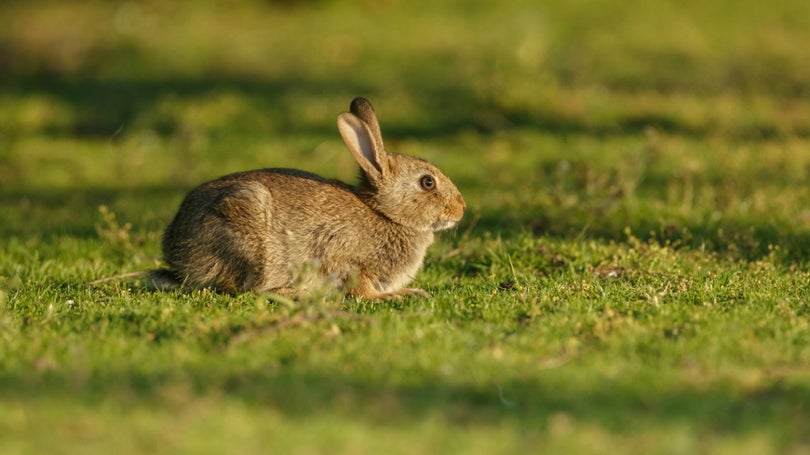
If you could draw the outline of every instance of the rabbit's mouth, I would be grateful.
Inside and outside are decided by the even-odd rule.
[[[439,231],[449,229],[455,226],[457,221],[446,219],[444,220],[439,220],[433,223],[432,226],[433,231]]]

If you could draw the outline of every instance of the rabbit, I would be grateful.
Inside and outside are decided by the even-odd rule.
[[[429,296],[425,290],[408,287],[422,265],[428,247],[434,240],[434,232],[452,228],[462,219],[466,204],[459,190],[439,169],[422,159],[385,151],[376,113],[368,99],[357,97],[350,103],[350,110],[337,117],[338,130],[346,146],[359,165],[359,180],[354,186],[301,170],[276,168],[247,171],[224,176],[195,188],[185,197],[162,239],[162,250],[167,268],[151,271],[152,284],[159,289],[185,289],[208,288],[224,293],[267,292],[290,296],[300,295],[302,285],[299,274],[309,268],[347,295],[372,300],[400,299],[404,296]]]

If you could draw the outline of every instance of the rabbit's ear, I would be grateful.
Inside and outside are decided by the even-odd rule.
[[[350,112],[366,123],[379,149],[384,151],[384,146],[378,120],[373,107],[369,101],[362,97],[356,97],[351,103],[350,108]]]
[[[356,116],[350,113],[341,113],[338,118],[337,123],[339,131],[347,147],[366,174],[374,180],[379,180],[385,177],[388,169],[387,156],[384,150],[379,146],[366,123]]]

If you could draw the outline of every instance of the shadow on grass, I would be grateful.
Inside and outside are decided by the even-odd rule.
[[[244,95],[258,104],[279,114],[282,123],[274,126],[279,129],[298,131],[322,132],[329,128],[329,133],[333,133],[334,128],[331,124],[318,127],[311,125],[302,125],[290,114],[292,102],[284,95],[294,92],[299,93],[308,86],[306,81],[294,78],[284,81],[254,80],[243,78],[180,78],[153,80],[143,80],[139,79],[106,81],[87,78],[69,79],[44,76],[11,80],[2,91],[22,97],[38,94],[47,94],[70,106],[72,111],[77,113],[76,121],[61,127],[54,127],[44,132],[54,134],[68,134],[80,137],[111,136],[124,125],[132,124],[135,119],[146,117],[155,110],[157,103],[166,96],[173,96],[182,99],[193,99],[210,92],[230,90]],[[319,83],[318,87],[310,87],[311,93],[324,95],[336,91],[362,94],[371,91],[368,87],[349,83],[337,85]],[[157,122],[153,126],[160,134],[173,134],[178,125]]]
[[[165,216],[165,223],[169,222],[180,199],[189,189],[181,186],[165,185],[167,186],[140,187],[132,190],[103,188],[39,189],[28,190],[18,189],[0,192],[0,211],[3,215],[4,222],[0,224],[0,236],[18,236],[47,238],[62,235],[84,238],[97,237],[95,225],[101,221],[99,207],[103,205],[111,207],[114,211],[120,208],[119,219],[122,223],[129,222],[137,229],[136,223],[148,222],[143,217]]]
[[[523,213],[488,213],[475,220],[471,235],[480,235],[486,232],[498,235],[505,239],[527,232],[537,236],[547,236],[569,240],[580,239],[592,239],[606,242],[627,243],[630,237],[643,241],[669,245],[676,249],[682,248],[697,249],[735,260],[757,261],[774,254],[776,260],[788,265],[795,264],[808,264],[810,260],[810,231],[792,226],[779,226],[763,220],[750,222],[735,219],[715,221],[665,221],[648,218],[640,214],[619,213],[602,216],[571,211],[567,213],[558,212],[551,214],[528,210]]]
[[[503,384],[470,385],[446,378],[425,379],[414,384],[393,386],[383,380],[360,380],[335,371],[297,373],[288,371],[282,366],[265,370],[193,369],[150,374],[130,371],[66,374],[52,373],[0,377],[0,400],[34,403],[66,399],[91,408],[104,401],[116,408],[135,406],[163,407],[169,401],[174,408],[192,404],[198,398],[211,396],[236,400],[252,408],[278,410],[291,417],[304,420],[312,416],[332,414],[352,419],[363,419],[374,425],[416,422],[438,416],[452,425],[494,425],[507,420],[530,432],[543,431],[553,419],[563,416],[574,423],[595,425],[619,434],[632,434],[639,431],[689,427],[697,431],[739,435],[766,432],[793,440],[802,437],[810,403],[810,389],[804,385],[790,384],[775,380],[755,390],[739,390],[738,385],[722,383],[696,388],[684,386],[665,391],[653,390],[646,384],[636,383],[637,378],[601,379],[582,384],[571,384],[563,366],[534,381],[511,380]],[[177,396],[178,385],[186,392]]]
[[[296,97],[333,99],[337,96],[346,96],[346,108],[352,96],[366,96],[374,100],[384,89],[353,77],[330,75],[330,79],[309,77],[293,74],[277,79],[262,79],[229,75],[209,75],[205,77],[177,77],[149,79],[100,80],[89,76],[73,75],[66,77],[44,74],[6,78],[2,92],[18,97],[47,93],[69,106],[78,117],[68,125],[53,126],[43,132],[53,134],[69,134],[80,137],[111,136],[137,119],[147,118],[153,113],[158,102],[169,95],[184,99],[194,99],[211,92],[230,91],[238,93],[272,114],[279,123],[272,126],[276,131],[297,132],[334,136],[334,125],[308,123],[295,112]],[[384,125],[387,137],[441,137],[468,131],[491,132],[512,128],[528,128],[564,135],[585,134],[597,137],[620,134],[638,134],[653,128],[660,132],[699,137],[709,132],[709,126],[690,124],[674,116],[652,113],[648,115],[633,114],[603,123],[553,112],[543,112],[503,106],[499,101],[481,93],[473,87],[458,83],[458,79],[428,80],[419,74],[419,68],[402,68],[405,74],[416,73],[404,79],[396,90],[417,95],[411,101],[417,105],[422,118],[419,123]],[[778,136],[779,132],[767,125],[752,125],[736,133],[742,138],[766,138]],[[179,125],[158,121],[150,126],[160,134],[174,134]]]

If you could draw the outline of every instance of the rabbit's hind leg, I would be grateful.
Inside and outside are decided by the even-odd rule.
[[[229,192],[218,201],[217,210],[224,221],[219,226],[221,230],[214,249],[220,257],[223,268],[224,288],[233,288],[237,291],[253,291],[258,292],[285,287],[291,285],[291,278],[283,251],[283,244],[276,231],[273,215],[274,205],[271,192],[262,183],[254,181],[243,181],[235,184]]]

